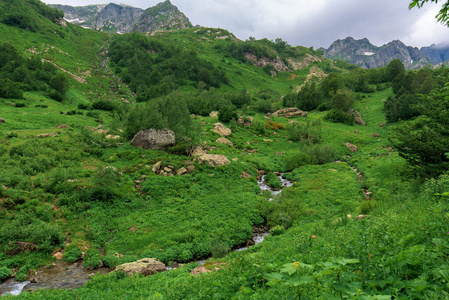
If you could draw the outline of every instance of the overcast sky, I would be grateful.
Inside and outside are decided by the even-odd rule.
[[[271,40],[281,38],[294,46],[299,45],[309,47],[329,47],[333,41],[351,36],[357,39],[368,38],[373,45],[380,46],[393,40],[399,39],[409,46],[420,47],[449,42],[449,28],[437,23],[435,17],[441,4],[428,3],[424,8],[408,10],[409,0],[171,0],[190,20],[195,25],[227,29],[239,38],[244,40],[251,36],[258,39],[267,38]],[[108,3],[112,0],[44,0],[45,3],[53,3],[77,6],[83,5]],[[155,5],[164,0],[120,0],[114,3],[122,3],[145,9]]]

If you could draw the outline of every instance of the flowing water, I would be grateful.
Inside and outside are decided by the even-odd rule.
[[[109,270],[105,268],[101,268],[97,270],[89,270],[82,268],[82,262],[70,264],[59,260],[50,268],[44,268],[39,270],[35,275],[36,283],[31,283],[30,281],[18,282],[14,279],[9,279],[0,285],[0,295],[7,295],[5,294],[17,295],[24,291],[36,291],[39,289],[46,289],[50,288],[57,289],[69,289],[78,288],[82,286],[89,280],[91,276],[97,273],[105,274]],[[263,242],[265,237],[269,235],[269,227],[254,227],[252,239],[245,244],[232,250],[235,251],[242,251],[247,249],[251,246]],[[277,191],[273,190],[265,183],[265,174],[258,180],[258,184],[262,192],[266,191],[270,191],[272,196],[269,200],[269,202],[282,192],[282,188],[291,186],[292,182],[282,177],[283,174],[277,175],[283,187]],[[205,264],[207,259],[194,261],[202,265]],[[173,268],[167,267],[167,271]]]

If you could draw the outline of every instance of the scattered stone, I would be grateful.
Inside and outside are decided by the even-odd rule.
[[[232,131],[226,127],[221,123],[215,123],[214,125],[214,129],[212,129],[212,131],[217,133],[221,136],[227,137],[231,135]]]
[[[186,168],[188,173],[190,174],[194,172],[195,170],[196,172],[196,166],[192,165],[188,165],[190,166],[186,166],[188,167]]]
[[[165,264],[156,259],[152,258],[144,258],[135,262],[127,263],[120,265],[116,267],[115,271],[122,271],[128,275],[139,274],[146,276],[156,274],[156,273],[166,271]]]
[[[348,143],[345,144],[348,149],[352,152],[356,152],[358,151],[358,147],[352,144]]]
[[[352,219],[352,215],[350,214],[348,214],[347,217],[348,219]]]
[[[177,175],[181,176],[186,174],[189,173],[187,169],[185,167],[181,167],[183,168],[178,169],[176,173]]]
[[[378,127],[383,127],[389,123],[387,122],[383,122],[385,123],[381,123]]]
[[[287,152],[279,152],[274,155],[277,156],[283,155]]]
[[[8,103],[8,105],[12,106],[16,106],[15,105],[14,103]]]
[[[377,138],[381,137],[381,135],[376,133],[374,133],[370,136],[373,137],[379,137]]]
[[[197,147],[191,152],[190,156],[200,156],[208,153],[202,149],[200,148],[202,147],[197,146],[199,147]]]
[[[190,273],[193,275],[200,275],[200,274],[212,272],[212,271],[207,269],[206,267],[202,265],[202,266],[197,267],[193,269]]]
[[[334,169],[328,169],[329,171],[338,172],[338,170]]]
[[[217,118],[218,116],[218,111],[212,111],[209,115],[210,117]]]
[[[96,133],[100,134],[107,135],[109,134],[109,130],[103,129],[98,129],[97,128]]]
[[[356,221],[361,220],[367,218],[367,215],[358,215],[355,219]]]
[[[251,175],[245,171],[243,171],[241,175],[241,178],[247,179],[245,178],[250,178],[253,176]]]
[[[233,143],[228,139],[224,137],[221,137],[217,139],[216,142],[221,144],[225,144],[228,145],[233,146]]]
[[[207,122],[203,121],[202,120],[201,125],[205,126],[207,124],[205,123]]]
[[[21,253],[30,252],[35,252],[37,249],[37,245],[33,243],[28,242],[24,242],[17,241],[13,242],[9,242],[7,246],[8,250],[4,252],[8,255],[16,255]]]
[[[2,118],[0,118],[0,123],[5,123],[5,120]]]
[[[40,134],[36,136],[39,138],[43,138],[52,137],[58,136],[58,133],[48,133],[44,134]]]
[[[117,252],[116,251],[113,255],[120,259],[121,258],[125,255],[120,254]]]
[[[158,161],[160,162],[155,163],[152,168],[152,170],[155,174],[156,173],[161,170],[162,165],[162,161]]]
[[[60,252],[57,252],[51,256],[54,257],[58,260],[62,260],[62,259],[64,255]]]
[[[238,124],[244,127],[248,127],[252,126],[253,122],[253,117],[249,117],[244,116],[240,117],[237,121]]]
[[[37,279],[35,278],[37,277],[33,277],[30,279],[30,283],[38,283]]]
[[[272,140],[270,139],[263,139],[264,142],[272,142]]]
[[[143,148],[149,150],[166,150],[171,146],[175,145],[175,136],[174,132],[168,129],[163,129],[159,130],[153,129],[145,129],[147,130],[142,130],[137,133],[134,137],[131,143],[133,146]]]
[[[233,158],[232,160],[236,162],[238,161],[238,158]]]
[[[120,136],[118,135],[111,135],[109,134],[105,136],[106,139],[110,139],[115,140],[120,139]]]
[[[295,107],[290,107],[292,108],[287,108],[279,110],[272,114],[272,116],[279,117],[295,117],[297,116],[302,117],[307,117],[307,113],[306,111],[302,111]]]
[[[358,134],[360,132],[357,130],[358,129],[354,130],[354,133]]]
[[[219,155],[205,154],[198,157],[198,161],[200,164],[207,163],[213,167],[218,166],[230,164],[230,163],[229,159],[225,156],[223,155]]]
[[[57,129],[64,128],[68,128],[71,127],[66,124],[61,124],[54,127]]]

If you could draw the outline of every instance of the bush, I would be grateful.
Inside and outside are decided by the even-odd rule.
[[[113,102],[105,100],[98,100],[92,103],[92,108],[94,109],[108,111],[113,111],[116,107],[116,106]]]
[[[213,257],[218,258],[219,258],[223,257],[229,253],[230,249],[230,247],[225,243],[221,241],[213,241],[209,248],[210,248],[210,251]]]
[[[6,279],[11,276],[12,272],[12,270],[6,267],[0,267],[0,281],[2,281]]]
[[[353,114],[348,114],[345,112],[339,109],[333,109],[327,113],[324,117],[324,121],[325,120],[335,123],[342,123],[348,125],[354,125],[355,123],[355,118]]]
[[[272,121],[266,121],[265,123],[265,127],[268,129],[275,130],[273,131],[284,130],[285,128],[285,126],[283,124]]]
[[[86,250],[83,267],[91,269],[96,269],[102,266],[103,261],[102,256],[97,248],[88,248],[90,249]]]
[[[285,227],[281,225],[277,225],[275,226],[270,229],[270,234],[274,236],[279,235],[280,235],[285,232]]]
[[[238,117],[234,106],[232,105],[227,105],[223,107],[218,111],[218,119],[222,122],[224,123],[228,123],[232,120],[237,120]]]
[[[358,214],[362,214],[365,215],[372,211],[377,206],[377,202],[374,200],[363,200],[359,205],[357,209]]]
[[[80,259],[82,255],[82,253],[80,249],[75,245],[72,244],[67,247],[64,252],[64,256],[62,260],[69,263],[72,263]]]

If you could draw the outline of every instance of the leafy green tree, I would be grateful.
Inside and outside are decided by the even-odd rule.
[[[435,91],[425,98],[417,107],[422,112],[422,116],[411,122],[403,123],[395,129],[395,134],[392,140],[394,146],[399,152],[400,156],[405,158],[414,171],[417,176],[426,177],[433,177],[441,174],[449,169],[449,95],[445,85]]]
[[[394,59],[387,65],[386,70],[386,79],[387,81],[391,81],[397,76],[405,72],[405,68],[403,63],[398,59]]]
[[[446,25],[447,26],[449,26],[449,1],[446,1],[442,6],[442,7],[436,17],[438,21]],[[411,9],[415,7],[415,6],[419,8],[423,7],[424,4],[429,2],[433,2],[438,3],[438,0],[413,0],[410,2],[409,9]]]

